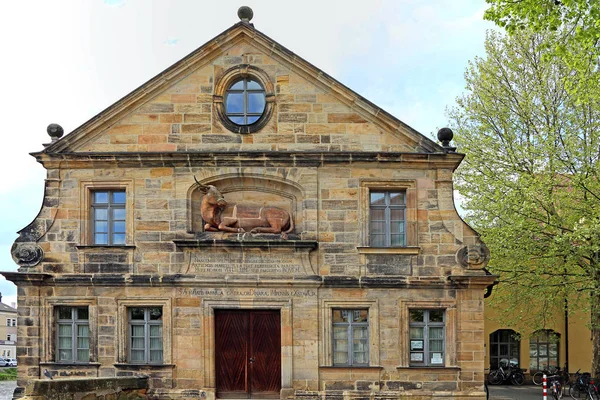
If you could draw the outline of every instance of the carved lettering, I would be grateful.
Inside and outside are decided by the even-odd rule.
[[[197,273],[208,274],[289,274],[305,274],[306,272],[301,257],[293,253],[289,254],[257,253],[238,252],[240,253],[211,252],[205,253],[196,253],[191,255],[191,270]]]
[[[230,288],[226,289],[196,288],[177,288],[177,296],[182,297],[236,297],[312,297],[317,295],[317,291],[314,289],[271,289],[249,288]]]

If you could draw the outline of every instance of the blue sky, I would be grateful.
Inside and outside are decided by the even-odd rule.
[[[49,123],[60,123],[68,133],[111,104],[238,21],[237,8],[244,4],[253,7],[255,27],[422,133],[431,136],[447,123],[445,110],[464,89],[463,74],[469,60],[484,55],[485,30],[494,26],[481,18],[486,7],[485,0],[388,0],[351,1],[221,0],[217,1],[185,0],[158,1],[148,0],[21,0],[0,4],[0,34],[3,40],[3,62],[0,66],[1,109],[5,154],[0,160],[3,184],[0,189],[0,271],[17,270],[9,251],[18,231],[36,216],[42,202],[44,170],[28,153],[41,150],[49,140],[45,130]],[[0,277],[0,291],[8,304],[16,298],[16,287]]]

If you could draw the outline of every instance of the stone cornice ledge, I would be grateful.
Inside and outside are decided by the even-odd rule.
[[[457,286],[460,287],[470,288],[475,287],[480,287],[483,289],[490,285],[494,283],[498,276],[494,275],[488,275],[481,271],[484,275],[452,275],[448,276],[448,280]]]
[[[150,166],[173,167],[179,166],[194,167],[237,167],[259,166],[272,167],[276,166],[315,167],[338,164],[367,163],[401,163],[412,168],[444,168],[454,170],[464,158],[464,154],[456,153],[412,153],[390,152],[359,152],[345,151],[335,152],[313,151],[276,151],[272,152],[258,151],[215,151],[211,152],[125,152],[103,153],[94,152],[68,153],[47,153],[41,152],[31,153],[37,160],[48,168],[60,168],[63,161],[69,161],[69,168],[89,168],[90,164],[96,167],[106,166],[131,167],[146,167]]]
[[[1,271],[0,270],[0,274],[1,274],[8,280],[16,284],[21,283],[28,283],[32,285],[38,285],[43,283],[53,277],[53,275],[44,273],[30,272]]]
[[[305,249],[312,250],[318,248],[318,242],[313,240],[267,240],[261,239],[237,240],[215,239],[176,239],[172,241],[179,247],[192,248],[230,248],[241,249],[248,248],[253,249],[257,248],[261,249],[282,248],[287,248],[297,250]]]

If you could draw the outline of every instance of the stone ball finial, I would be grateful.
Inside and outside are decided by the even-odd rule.
[[[63,136],[64,132],[63,128],[60,125],[52,123],[52,124],[48,125],[47,130],[48,135],[51,137],[53,142],[59,139]]]
[[[444,148],[448,151],[454,151],[457,149],[454,147],[450,146],[450,142],[452,141],[453,137],[453,131],[449,128],[446,127],[439,129],[437,135],[438,140],[439,140]]]
[[[253,11],[250,7],[246,6],[241,6],[238,10],[237,14],[241,21],[247,23],[249,23],[251,19],[252,21],[253,15]]]

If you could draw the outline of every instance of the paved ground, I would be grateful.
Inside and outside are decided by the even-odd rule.
[[[503,385],[499,385],[497,386],[489,386],[490,392],[490,400],[542,400],[542,386],[526,385],[521,386]]]
[[[16,386],[16,381],[0,381],[0,400],[8,400],[12,399],[13,392]]]

